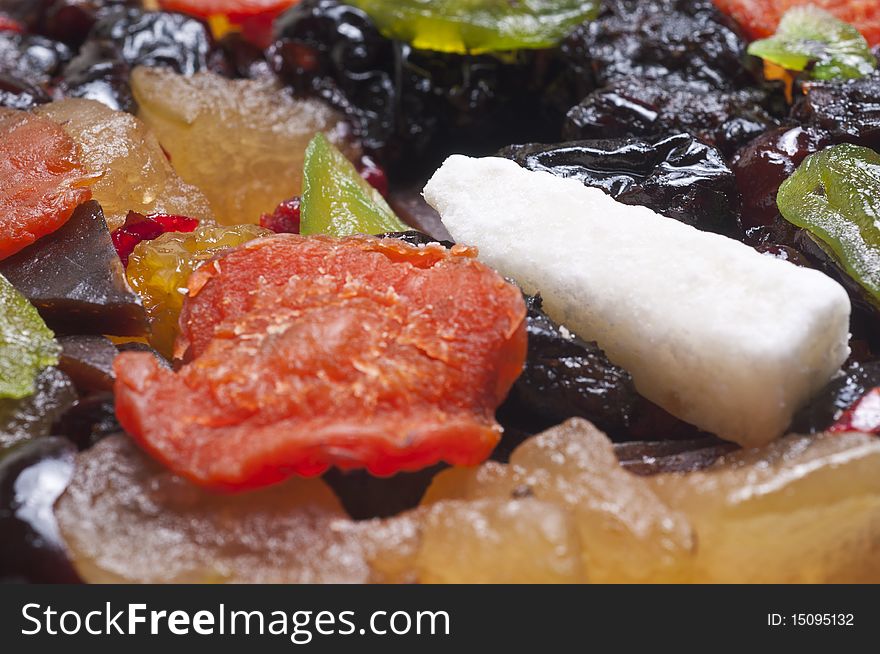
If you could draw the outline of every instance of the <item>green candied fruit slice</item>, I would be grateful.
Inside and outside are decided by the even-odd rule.
[[[804,229],[833,255],[848,274],[864,288],[873,302],[880,306],[880,154],[868,148],[845,144],[827,148],[806,158],[790,178],[781,185],[777,199],[779,209],[786,220]]]
[[[306,150],[301,205],[301,234],[324,234],[340,237],[356,234],[379,234],[389,232],[404,231],[411,228],[398,218],[379,192],[361,177],[351,163],[323,134],[318,133],[309,144]]]
[[[818,80],[859,78],[871,74],[878,64],[864,37],[855,27],[814,6],[793,7],[784,15],[774,36],[753,42],[748,49],[748,53],[792,71],[805,71],[812,65],[809,71],[812,78]]]
[[[60,348],[54,337],[32,304],[16,290],[6,278],[0,275],[0,398],[18,399],[34,394],[36,377],[43,368],[57,364]]]
[[[553,48],[573,29],[586,20],[596,17],[599,7],[599,0],[351,0],[351,3],[365,11],[375,22],[386,37],[408,42],[420,49],[459,53],[477,53],[523,49]]]

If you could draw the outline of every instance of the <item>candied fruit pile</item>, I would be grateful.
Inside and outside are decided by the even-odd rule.
[[[186,294],[187,284],[190,274],[216,254],[259,237],[269,235],[270,231],[254,225],[241,225],[227,226],[201,225],[190,233],[171,232],[138,244],[130,255],[126,271],[128,281],[143,300],[150,326],[150,344],[167,357],[172,357],[174,341],[178,333],[178,319]]]
[[[38,114],[59,124],[78,145],[84,167],[94,179],[91,183],[92,196],[101,204],[108,226],[112,230],[121,226],[130,210],[145,214],[160,213],[182,215],[211,222],[212,212],[206,198],[199,189],[183,181],[172,167],[153,133],[143,122],[127,113],[116,111],[94,100],[68,99],[44,105],[36,110]]]
[[[140,107],[139,116],[151,127],[170,156],[175,169],[186,182],[194,184],[205,193],[220,224],[258,223],[262,214],[271,213],[280,202],[300,192],[305,148],[316,132],[325,132],[337,144],[344,145],[345,125],[338,114],[319,101],[294,99],[269,80],[230,80],[211,73],[201,73],[187,77],[162,69],[136,68],[132,76],[132,86]]]

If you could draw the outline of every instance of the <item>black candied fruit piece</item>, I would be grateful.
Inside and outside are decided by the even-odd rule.
[[[22,34],[10,31],[0,31],[0,73],[21,81],[21,83],[46,89],[53,78],[72,57],[72,51],[64,44],[38,35]]]
[[[53,427],[54,434],[63,436],[71,441],[81,450],[88,449],[104,438],[124,432],[115,415],[115,400],[112,392],[101,392],[88,395],[78,400],[58,419]]]
[[[129,83],[131,68],[122,58],[118,50],[113,44],[99,41],[87,41],[76,56],[65,68],[59,81],[58,91],[61,96],[89,99],[99,101],[115,110],[134,112],[137,107]]]
[[[79,206],[65,225],[16,254],[0,262],[0,272],[26,297],[34,304],[50,328],[61,334],[94,334],[141,335],[146,332],[146,315],[140,299],[128,286],[123,268],[112,242],[101,208],[94,200]]]
[[[778,218],[777,194],[782,183],[791,176],[807,156],[820,150],[831,143],[831,137],[827,132],[813,127],[783,126],[761,135],[741,149],[733,159],[731,164],[742,199],[742,227],[747,230],[764,225],[771,225]]]
[[[201,20],[182,14],[166,12],[146,12],[139,9],[122,8],[108,13],[95,24],[89,35],[89,40],[113,43],[118,49],[122,60],[132,67],[139,65],[170,68],[179,74],[190,75],[208,68],[208,58],[214,46],[213,38],[207,25]]]
[[[708,0],[606,0],[598,18],[579,27],[563,42],[562,51],[584,75],[592,74],[598,85],[629,79],[663,79],[668,77],[684,81],[702,80],[721,90],[750,83],[753,78],[743,65],[746,44],[726,17]]]
[[[815,395],[808,405],[797,412],[790,427],[791,432],[803,434],[811,434],[824,431],[831,427],[843,414],[848,409],[873,388],[880,386],[880,361],[872,361],[867,363],[853,362],[841,374],[826,385],[820,392]]]
[[[841,81],[813,81],[805,83],[803,87],[803,95],[792,109],[792,116],[802,122],[830,132],[835,142],[846,142],[880,150],[880,71],[860,79]]]
[[[84,395],[95,392],[112,390],[114,381],[113,361],[118,353],[116,346],[108,338],[98,335],[73,335],[60,337],[58,341],[62,349],[58,364],[60,369],[70,377],[80,394]]]
[[[53,512],[53,505],[66,488],[73,476],[76,447],[66,439],[54,437],[33,439],[0,454],[0,569],[0,579],[11,578],[38,583],[76,583],[80,580],[70,561]]]
[[[599,187],[624,204],[646,206],[662,214],[701,229],[731,235],[738,233],[739,197],[734,174],[719,151],[687,134],[676,134],[671,136],[578,141],[550,145],[534,144],[508,146],[499,155],[512,159],[529,170],[548,172],[557,176],[576,179],[587,186]]]
[[[572,417],[586,418],[613,438],[626,434],[638,397],[631,376],[627,371],[611,363],[596,343],[584,341],[557,324],[544,313],[540,296],[525,296],[528,312],[527,317],[528,351],[523,372],[515,383],[509,401],[513,401],[556,424]]]
[[[49,367],[42,370],[36,378],[34,393],[22,399],[0,398],[0,450],[24,441],[49,435],[53,424],[77,399],[75,387],[69,378],[59,368]]]
[[[583,101],[568,112],[562,135],[567,140],[614,138],[630,136],[669,135],[680,132],[688,132],[708,144],[715,146],[726,156],[732,156],[736,150],[777,124],[763,106],[767,94],[757,89],[719,90],[704,82],[680,82],[669,79],[660,81],[629,79],[619,81],[592,92]]]

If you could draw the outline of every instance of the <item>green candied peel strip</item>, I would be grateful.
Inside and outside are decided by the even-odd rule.
[[[780,188],[777,199],[778,208],[786,220],[805,229],[830,251],[847,273],[865,289],[873,302],[880,306],[880,154],[868,148],[845,144],[830,147],[808,157]]]
[[[368,14],[386,37],[407,42],[420,49],[460,53],[476,53],[523,49],[537,49],[554,47],[572,30],[586,20],[595,18],[599,11],[600,0],[348,0]]]
[[[753,42],[748,48],[748,53],[793,71],[803,71],[813,64],[810,74],[812,78],[818,80],[859,78],[871,74],[877,66],[877,61],[864,37],[856,28],[825,11],[812,6],[793,7],[785,13],[774,36]]]
[[[379,234],[389,232],[403,231],[411,229],[397,217],[380,193],[361,177],[351,162],[322,134],[318,132],[306,148],[301,206],[301,234],[325,234],[338,237],[360,234]]]
[[[60,347],[54,339],[54,334],[47,327],[35,308],[13,286],[7,279],[0,274],[0,398],[18,399],[31,395],[35,390],[35,380],[40,370],[48,366],[57,364]]]

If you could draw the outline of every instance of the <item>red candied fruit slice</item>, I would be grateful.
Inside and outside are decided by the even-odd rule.
[[[276,233],[290,233],[297,234],[300,232],[301,214],[301,197],[294,197],[287,200],[282,201],[275,209],[272,214],[262,214],[260,220],[260,226]]]
[[[774,34],[781,18],[788,9],[797,6],[813,5],[828,11],[840,19],[857,27],[872,46],[880,45],[880,2],[876,0],[714,0],[717,7],[740,24],[751,39],[765,38]]]
[[[152,240],[167,232],[180,232],[189,233],[194,231],[199,224],[199,220],[178,215],[154,214],[147,216],[130,210],[127,216],[124,225],[113,231],[111,237],[117,253],[122,261],[123,265],[127,265],[130,256],[138,244],[146,240]]]
[[[68,220],[77,206],[91,198],[91,192],[88,188],[75,186],[85,182],[85,172],[79,160],[77,146],[59,125],[48,119],[13,110],[0,109],[0,260],[7,258],[60,227]]]
[[[296,4],[299,0],[159,0],[160,7],[165,10],[184,13],[203,18],[223,16],[231,23],[241,27],[244,37],[263,48],[268,47],[272,39],[272,22],[288,8]]]
[[[476,465],[489,455],[501,435],[493,414],[522,370],[526,350],[525,307],[519,290],[477,260],[475,250],[458,245],[449,251],[436,244],[418,248],[393,239],[359,236],[342,239],[284,234],[260,239],[224,253],[191,275],[176,349],[186,362],[176,373],[163,367],[151,354],[127,352],[116,358],[116,409],[121,425],[149,452],[176,472],[199,484],[221,490],[241,490],[269,485],[292,475],[316,476],[332,465],[345,469],[364,468],[379,476],[420,469],[442,460],[457,465]]]
[[[830,431],[835,433],[846,432],[860,432],[880,435],[880,386],[872,390],[864,396],[853,406],[831,427]]]

